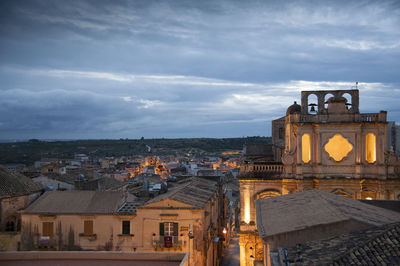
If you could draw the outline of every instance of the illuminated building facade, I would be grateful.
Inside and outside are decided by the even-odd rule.
[[[256,200],[281,195],[313,189],[319,189],[355,199],[400,200],[400,176],[395,170],[397,160],[391,145],[386,112],[360,114],[359,109],[359,90],[338,90],[336,91],[301,91],[301,105],[295,103],[288,108],[285,116],[272,122],[272,140],[271,151],[274,156],[266,156],[265,160],[248,158],[244,157],[239,177],[240,184],[241,210],[240,241],[241,265],[253,265],[253,261],[262,260],[263,252],[262,246],[256,230]]]

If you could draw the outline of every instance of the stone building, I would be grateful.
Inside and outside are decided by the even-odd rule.
[[[6,168],[0,167],[0,250],[15,250],[18,248],[18,244],[20,237],[21,219],[20,212],[39,197],[42,192],[43,186],[34,182],[30,179],[18,173],[9,171]]]
[[[225,223],[221,219],[223,211],[221,204],[221,188],[216,182],[199,178],[188,178],[181,182],[177,182],[170,188],[168,192],[155,197],[145,203],[141,202],[129,202],[123,193],[118,191],[57,191],[47,192],[22,212],[22,245],[24,249],[75,250],[102,250],[144,252],[189,252],[189,259],[190,265],[215,265],[222,252],[223,229],[221,225]]]
[[[352,199],[350,199],[320,190],[315,189],[297,193],[284,195],[279,197],[257,200],[257,229],[263,245],[264,257],[263,261],[267,265],[271,265],[270,262],[276,261],[279,256],[282,260],[282,256],[277,254],[280,248],[293,248],[299,245],[312,241],[325,239],[357,231],[371,228],[388,224],[400,222],[400,213],[381,208]],[[319,265],[323,263],[316,262],[315,265]],[[260,248],[252,248],[260,251]]]
[[[256,231],[256,200],[281,195],[314,189],[318,189],[355,199],[394,200],[400,199],[400,177],[396,170],[397,160],[390,141],[386,110],[378,113],[359,113],[359,90],[337,90],[335,91],[301,91],[301,104],[295,103],[288,108],[285,116],[272,121],[272,144],[270,149],[273,154],[254,160],[252,154],[244,155],[239,176],[240,186],[241,216],[240,237],[241,265],[251,265],[249,257],[252,251],[248,248],[260,240]]]

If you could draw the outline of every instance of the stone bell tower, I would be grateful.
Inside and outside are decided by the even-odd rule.
[[[298,179],[309,178],[369,178],[386,179],[394,174],[394,165],[389,164],[394,156],[389,153],[386,134],[387,112],[360,114],[359,109],[359,90],[338,90],[336,91],[302,91],[301,96],[301,105],[295,104],[289,107],[285,119],[286,136],[285,141],[285,149],[282,159],[284,166],[284,175],[288,177],[294,177]],[[317,102],[310,102],[309,99],[313,95]],[[345,94],[351,99],[350,103],[344,96]]]

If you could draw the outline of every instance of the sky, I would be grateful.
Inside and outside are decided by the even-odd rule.
[[[388,111],[388,120],[400,122],[400,1],[250,1],[191,0],[157,1],[147,0],[117,1],[73,1],[1,0],[0,5],[0,140],[37,139],[167,138],[271,136],[271,120],[282,117],[294,100],[300,102],[300,91],[308,90],[352,89],[357,81],[360,92],[360,109],[361,113]]]

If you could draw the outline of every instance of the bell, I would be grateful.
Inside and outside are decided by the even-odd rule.
[[[316,112],[315,107],[316,106],[312,105],[311,106],[310,112]]]

